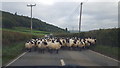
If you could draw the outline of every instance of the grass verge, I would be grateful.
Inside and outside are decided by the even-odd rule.
[[[3,47],[2,52],[2,64],[3,66],[16,57],[22,53],[23,53],[24,42],[19,42],[21,43],[16,43],[9,46]]]
[[[96,46],[91,48],[92,50],[98,52],[107,56],[111,57],[120,61],[118,58],[118,57],[120,54],[119,52],[120,48],[118,47],[105,46],[101,45],[96,45]]]

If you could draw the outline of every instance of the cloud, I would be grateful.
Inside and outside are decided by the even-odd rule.
[[[66,27],[70,30],[74,28],[76,30],[78,30],[79,16],[79,2],[56,2],[58,1],[54,2],[55,1],[51,2],[51,4],[47,5],[49,4],[44,4],[40,2],[3,2],[2,5],[2,10],[7,11],[14,13],[16,12],[21,15],[29,16],[30,18],[30,7],[28,7],[25,5],[32,3],[36,3],[36,5],[37,6],[33,7],[33,17],[36,18],[40,19],[48,23],[58,26],[62,28],[66,28]],[[86,31],[91,30],[102,28],[113,28],[118,26],[118,7],[116,2],[88,2],[84,4],[83,5],[82,23],[81,26],[82,31]]]

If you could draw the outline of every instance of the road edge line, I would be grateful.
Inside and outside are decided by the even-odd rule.
[[[61,65],[64,66],[65,66],[65,63],[63,59],[60,59]]]
[[[21,57],[27,53],[28,52],[25,52],[23,53],[12,61],[5,66],[7,66],[11,65],[13,63]]]
[[[90,50],[90,51],[100,55],[113,60],[117,62],[120,62],[120,61],[110,57],[97,52],[92,50]]]

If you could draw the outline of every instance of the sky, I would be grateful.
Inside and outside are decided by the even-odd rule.
[[[30,18],[30,7],[25,6],[28,4],[35,4],[37,5],[33,7],[33,17],[54,25],[64,29],[67,28],[70,30],[78,30],[79,19],[80,7],[80,2],[83,2],[82,20],[81,27],[81,31],[86,31],[100,29],[117,28],[118,26],[118,0],[86,0],[46,0],[27,0],[26,2],[22,0],[21,1],[15,0],[6,0],[2,1],[2,8],[0,8],[0,10],[1,10],[13,13],[17,12],[19,16],[20,15],[29,16]]]

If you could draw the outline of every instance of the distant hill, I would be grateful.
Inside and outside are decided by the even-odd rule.
[[[18,14],[14,14],[7,12],[3,11],[0,11],[1,12],[2,12],[2,28],[14,29],[12,28],[17,27],[21,27],[30,28],[30,20],[31,22],[30,17],[17,15]],[[49,24],[38,19],[33,18],[33,29],[43,31],[52,32],[56,32],[61,33],[62,31],[62,33],[66,32],[65,29],[60,28],[56,26]]]

